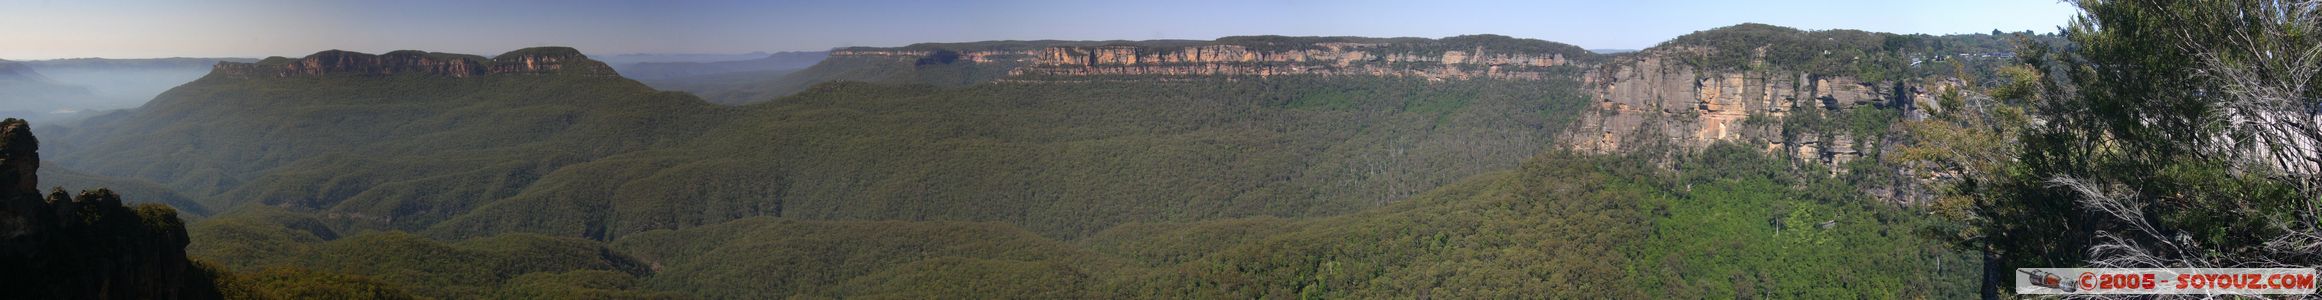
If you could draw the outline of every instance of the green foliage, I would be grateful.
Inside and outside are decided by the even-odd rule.
[[[578,270],[608,270],[639,274],[644,272],[643,266],[632,259],[612,252],[590,241],[527,235],[509,235],[463,241],[454,245],[398,232],[364,234],[317,245],[312,252],[297,258],[291,265],[328,272],[365,275],[406,287],[416,294],[443,297],[484,293],[518,275],[540,272],[564,272]]]
[[[1764,65],[1789,67],[1813,74],[1856,75],[1862,71],[1880,69],[1866,63],[1862,55],[1879,54],[1891,34],[1875,33],[1853,30],[1801,31],[1793,28],[1751,23],[1696,32],[1667,41],[1656,48],[1677,45],[1707,47],[1706,52],[1694,62],[1695,66],[1715,70],[1746,70],[1754,67],[1762,48]]]
[[[1965,137],[1981,133],[2011,134],[2022,146],[2004,159],[1965,160],[1990,165],[1962,180],[1948,210],[1968,224],[1948,232],[1965,248],[1979,250],[1987,256],[1986,296],[2004,290],[2006,269],[2022,267],[2208,267],[2265,265],[2314,265],[2322,259],[2302,240],[2313,232],[2315,188],[2308,151],[2278,156],[2312,144],[2304,138],[2285,139],[2280,135],[2315,136],[2309,121],[2273,121],[2310,119],[2321,90],[2303,84],[2315,70],[2311,63],[2291,63],[2282,53],[2316,53],[2312,5],[2274,1],[2172,2],[2162,1],[2079,1],[2080,16],[2064,32],[2071,45],[2022,43],[2022,65],[2002,70],[2008,81],[1993,90],[2007,105],[2030,107],[2026,112],[1997,110],[1987,118],[1960,118],[1953,122],[2001,124],[1989,132],[1967,125]]]
[[[460,79],[415,76],[240,79],[212,77],[172,91],[147,108],[71,130],[63,147],[101,151],[62,155],[64,164],[99,175],[152,179],[227,212],[193,226],[194,254],[219,258],[237,270],[259,270],[250,293],[322,297],[380,296],[552,298],[778,297],[899,298],[1023,296],[1049,298],[1641,298],[1650,296],[1816,298],[1958,297],[1961,277],[1938,265],[1957,256],[1908,232],[1941,224],[1864,197],[1853,183],[1890,179],[1866,175],[1832,179],[1730,144],[1685,157],[1669,172],[1651,156],[1590,156],[1549,150],[1591,104],[1577,82],[1559,79],[1525,82],[1298,76],[1058,83],[984,83],[996,68],[874,59],[826,64],[798,73],[797,94],[743,107],[717,106],[616,78],[494,76]],[[1880,136],[1900,112],[1865,108],[1836,113],[1800,112],[1782,123],[1806,132]],[[1491,36],[1445,38],[1455,47],[1559,48],[1563,45]],[[317,273],[309,283],[263,273]],[[1821,220],[1839,220],[1838,227],[1804,229]]]
[[[532,47],[520,49],[504,53],[493,58],[494,61],[507,61],[516,60],[525,57],[582,57],[581,52],[576,49],[569,47]]]
[[[376,280],[366,276],[314,271],[294,268],[268,268],[259,271],[237,274],[233,286],[242,290],[230,295],[229,299],[412,299],[419,298],[397,285]]]
[[[1413,195],[1465,176],[1514,166],[1575,121],[1588,103],[1574,82],[1471,81],[1431,83],[1419,79],[1288,77],[1265,80],[988,84],[956,88],[827,83],[785,100],[743,107],[717,107],[676,94],[653,92],[631,81],[604,78],[497,76],[463,79],[410,76],[358,77],[254,79],[208,78],[173,91],[132,116],[68,130],[58,146],[107,150],[60,152],[58,164],[108,176],[152,179],[223,209],[260,204],[341,215],[317,220],[333,231],[406,230],[446,239],[485,236],[508,231],[608,240],[639,231],[704,225],[758,215],[802,218],[1009,221],[1049,236],[1080,236],[1124,222],[1186,221],[1255,216],[1319,216],[1354,211]],[[1343,93],[1332,105],[1308,104],[1328,93]]]
[[[494,297],[508,299],[680,299],[687,298],[683,294],[675,292],[638,291],[639,281],[629,274],[614,271],[598,270],[580,270],[559,273],[542,272],[530,273],[510,279],[503,289],[495,292]]]
[[[1683,174],[1683,192],[1641,199],[1656,215],[1651,236],[1636,245],[1639,255],[1633,259],[1638,270],[1655,270],[1640,278],[1647,290],[1661,290],[1678,297],[1789,298],[1971,298],[1979,263],[1974,256],[1951,249],[1945,241],[1916,235],[1920,229],[1944,224],[1942,219],[1920,217],[1919,209],[1889,206],[1853,190],[1868,185],[1845,178],[1806,176],[1797,181],[1779,180],[1790,169],[1788,162],[1759,155],[1747,147],[1722,144],[1704,151],[1707,158],[1686,169],[1712,171]],[[1868,170],[1856,170],[1848,174],[1877,174]],[[1854,165],[1876,166],[1863,158]]]
[[[1543,40],[1515,38],[1501,35],[1482,34],[1456,36],[1439,39],[1409,38],[1325,37],[1301,37],[1270,35],[1252,36],[1232,36],[1219,38],[1213,43],[1242,46],[1250,50],[1271,52],[1282,51],[1322,49],[1318,44],[1335,43],[1385,44],[1386,46],[1369,48],[1388,53],[1406,53],[1424,56],[1436,56],[1451,51],[1474,52],[1480,48],[1487,53],[1528,53],[1548,55],[1559,55],[1572,60],[1592,62],[1601,60],[1603,56],[1576,46]]]
[[[972,290],[992,295],[1063,293],[1085,290],[1069,274],[1092,269],[1107,269],[1118,263],[1002,223],[866,221],[796,221],[754,218],[683,230],[647,232],[617,241],[615,247],[663,267],[646,285],[658,290],[689,291],[709,298],[776,298],[797,295],[843,295],[849,293],[882,293],[900,291]],[[1009,280],[994,281],[977,272],[918,274],[914,269],[960,270],[963,264],[1006,267],[978,272],[1010,273]],[[936,287],[970,284],[980,281],[1010,287]],[[1039,265],[1040,261],[1074,262],[1068,265]],[[1065,277],[1045,278],[1052,272],[1062,272]],[[962,261],[942,261],[946,257],[971,259]],[[887,278],[895,281],[871,280],[867,278]],[[1010,269],[1027,266],[1031,271]]]
[[[861,221],[800,221],[754,218],[695,228],[652,231],[621,238],[614,247],[666,267],[646,280],[651,289],[685,291],[706,298],[828,297],[832,298],[1023,297],[1048,298],[1369,298],[1421,296],[1451,298],[1569,297],[1959,298],[1970,294],[1978,262],[1914,231],[1941,222],[1908,209],[1876,204],[1842,180],[1788,176],[1788,163],[1739,146],[1723,145],[1683,165],[1721,166],[1702,173],[1664,172],[1633,158],[1551,153],[1533,158],[1517,171],[1480,175],[1383,207],[1332,217],[1297,219],[1259,218],[1124,224],[1071,243],[1055,241],[1000,223]],[[1823,220],[1840,221],[1830,228],[1816,227]]]
[[[557,167],[688,137],[711,119],[690,116],[711,112],[712,106],[676,93],[660,93],[623,79],[574,76],[494,76],[470,80],[421,76],[361,77],[327,76],[254,80],[209,77],[166,94],[136,113],[138,117],[62,130],[64,135],[85,137],[55,139],[55,165],[110,176],[148,179],[208,201],[202,206],[227,208],[252,203],[311,209],[331,207],[368,216],[393,216],[400,224],[385,224],[386,218],[345,220],[379,227],[422,226],[466,210],[478,201],[508,196]]]
[[[1198,260],[1227,245],[1250,243],[1282,231],[1296,230],[1308,223],[1285,219],[1266,217],[1229,219],[1189,223],[1132,223],[1118,225],[1076,242],[1091,251],[1124,258],[1151,267],[1175,265]]]
[[[167,205],[150,203],[144,203],[131,207],[136,219],[143,225],[143,230],[158,235],[172,235],[181,234],[186,231],[184,221],[178,217],[177,210]]]
[[[1804,31],[1786,27],[1751,23],[1694,32],[1657,45],[1655,50],[1670,50],[1682,52],[1688,63],[1703,69],[1726,71],[1781,69],[1825,76],[1852,76],[1867,82],[1895,81],[1957,74],[1958,70],[1974,70],[1974,75],[1986,75],[2007,62],[2006,58],[2012,55],[2012,41],[2019,37],[2050,41],[2058,39],[2053,35],[2000,34],[1969,34],[1934,36],[1921,34],[1905,35],[1848,30]],[[1972,76],[1985,79],[1991,76]]]
[[[898,299],[969,298],[979,299],[1010,298],[1062,299],[1098,297],[1086,293],[1090,287],[1089,274],[1085,274],[1073,267],[1054,263],[1042,263],[950,257],[943,257],[904,264],[879,272],[849,279],[835,287],[832,293],[851,298]]]
[[[188,213],[188,218],[204,216],[212,214],[207,208],[192,199],[158,183],[135,178],[111,177],[84,173],[53,166],[47,166],[39,170],[39,176],[44,186],[69,190],[83,190],[106,189],[117,191],[123,195],[125,201],[131,203],[154,203],[168,205],[176,210]]]
[[[266,299],[270,298],[250,286],[246,279],[229,268],[208,260],[198,259],[191,259],[182,285],[187,294],[208,295],[215,295],[221,299]]]
[[[1314,44],[1323,43],[1416,43],[1428,41],[1422,38],[1378,38],[1356,37],[1329,37],[1262,35],[1255,36],[1231,36],[1218,38],[1215,43],[1244,46],[1249,49],[1259,51],[1277,51],[1313,49],[1318,47]]]
[[[1438,40],[1439,47],[1451,50],[1468,51],[1478,48],[1484,49],[1486,53],[1537,53],[1559,55],[1569,59],[1592,62],[1597,60],[1591,59],[1600,56],[1577,46],[1535,39],[1522,39],[1499,35],[1483,34],[1481,35],[1467,35],[1448,37]]]
[[[671,294],[637,291],[636,277],[650,273],[647,264],[588,240],[518,234],[445,242],[396,231],[362,233],[341,239],[312,216],[261,206],[236,210],[196,223],[190,231],[198,242],[187,248],[188,254],[227,261],[231,266],[208,265],[243,292],[275,299],[345,298],[478,297],[533,299],[548,296],[635,298],[671,298]]]
[[[238,210],[196,223],[187,230],[193,242],[185,248],[189,256],[213,259],[238,269],[264,265],[288,263],[286,260],[299,254],[311,252],[314,246],[328,240],[337,239],[338,235],[317,218],[288,212],[270,206],[256,206]]]

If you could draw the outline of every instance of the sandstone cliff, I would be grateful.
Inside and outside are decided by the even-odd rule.
[[[30,134],[28,123],[15,119],[0,120],[0,294],[26,299],[94,299],[215,298],[220,297],[204,271],[192,266],[183,251],[189,240],[182,222],[170,207],[154,204],[125,207],[119,195],[107,190],[85,191],[73,197],[58,189],[43,197],[38,191],[37,170],[40,164],[36,139]]]
[[[1012,80],[1037,80],[1092,76],[1252,76],[1261,77],[1294,75],[1403,77],[1443,80],[1487,79],[1540,80],[1551,76],[1552,67],[1577,65],[1585,57],[1596,56],[1574,46],[1500,36],[1467,36],[1439,39],[1381,39],[1265,36],[1261,37],[1229,37],[1214,41],[1086,42],[1011,42],[995,45],[962,44],[935,44],[893,48],[844,48],[831,51],[833,58],[885,58],[910,61],[920,65],[965,63],[1007,65]]]
[[[1596,95],[1599,109],[1588,114],[1567,140],[1571,148],[1604,152],[1620,150],[1627,143],[1666,141],[1681,148],[1697,149],[1718,142],[1764,143],[1768,152],[1783,153],[1836,165],[1858,156],[1871,145],[1856,145],[1861,138],[1842,132],[1800,132],[1797,127],[1780,124],[1801,113],[1823,117],[1836,116],[1856,109],[1893,107],[1909,113],[1929,98],[1923,89],[1898,82],[1867,82],[1848,76],[1794,71],[1765,64],[1761,47],[1753,69],[1737,71],[1705,70],[1685,62],[1682,58],[1718,49],[1675,46],[1651,49],[1624,56],[1586,73],[1583,80]]]
[[[437,53],[409,50],[395,51],[380,55],[338,50],[323,51],[298,59],[276,57],[252,63],[221,62],[214,67],[212,75],[238,78],[343,75],[381,76],[405,74],[419,74],[462,78],[502,74],[568,74],[586,76],[619,76],[612,68],[601,62],[591,60],[575,49],[563,47],[542,47],[517,50],[489,59],[472,55]]]

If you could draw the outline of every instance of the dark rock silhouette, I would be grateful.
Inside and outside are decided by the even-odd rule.
[[[37,189],[38,143],[27,122],[17,119],[0,120],[0,294],[19,299],[208,299],[220,297],[205,272],[194,269],[183,251],[189,240],[183,222],[169,206],[154,204],[124,206],[121,196],[107,189],[80,192],[76,197],[56,188],[44,197]]]

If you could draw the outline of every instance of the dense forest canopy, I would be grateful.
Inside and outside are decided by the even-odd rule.
[[[2006,83],[1993,87],[1992,99],[1971,99],[1994,107],[1945,118],[1914,130],[1928,137],[1931,161],[1960,167],[1963,177],[1949,184],[1939,210],[1969,225],[1944,231],[1964,247],[1985,255],[1984,296],[2005,294],[2011,268],[2071,266],[2135,268],[2311,267],[2316,265],[2317,189],[2314,144],[2322,135],[2313,124],[2322,92],[2308,83],[2321,65],[2322,41],[2316,41],[2317,11],[2313,4],[2284,1],[2076,1],[2081,13],[2061,35],[2069,44],[2020,42],[2015,64],[2004,69]]]
[[[1689,54],[1688,62],[1704,69],[1734,71],[1774,68],[1823,75],[1858,76],[1870,81],[1893,80],[1954,75],[1953,67],[1938,62],[1966,63],[1977,71],[1978,78],[1988,78],[1989,70],[2005,64],[2012,58],[2017,37],[2027,37],[2038,43],[2051,43],[2059,38],[2055,34],[2019,33],[1960,34],[1937,36],[1922,34],[1895,34],[1842,29],[1828,30],[1804,30],[1764,24],[1750,23],[1695,32],[1662,43],[1647,51],[1668,51]]]
[[[1917,287],[1901,284],[1961,270],[1932,266],[1966,260],[1907,233],[1930,221],[1868,199],[1845,186],[1877,171],[1843,177],[1733,145],[1677,162],[1751,171],[1714,176],[1659,170],[1657,155],[1620,158],[1560,152],[1552,145],[1591,103],[1576,82],[1286,76],[1269,78],[922,85],[910,81],[821,83],[773,102],[721,107],[619,78],[554,74],[457,78],[403,74],[274,78],[212,77],[172,91],[148,108],[61,130],[58,167],[105,176],[151,178],[220,212],[190,226],[190,253],[234,272],[217,280],[241,293],[287,297],[352,295],[654,297],[874,296],[892,292],[1083,297],[1320,297],[1647,294],[1882,297],[1958,295],[1967,281]],[[1896,272],[1798,273],[1780,266],[1808,261]],[[1560,46],[1492,36],[1450,38],[1466,47]],[[1788,241],[1705,258],[1699,250],[1753,241]],[[1869,258],[1899,252],[1928,259],[1904,265]],[[1594,291],[1627,276],[1652,286]],[[1488,273],[1459,272],[1481,262],[1514,260]],[[1870,288],[1861,291],[1811,287],[1832,279]],[[781,285],[739,274],[794,274]],[[1781,208],[1733,214],[1699,207]],[[859,255],[841,264],[805,258]],[[1843,221],[1844,228],[1793,225]],[[178,157],[174,164],[134,163]],[[833,60],[818,68],[861,62]]]
[[[99,116],[72,126],[45,127],[37,156],[22,121],[0,121],[0,178],[72,187],[112,186],[80,195],[9,189],[0,217],[32,216],[63,231],[0,236],[0,277],[54,283],[34,295],[116,294],[271,299],[338,298],[1134,298],[2004,298],[2018,267],[2305,267],[2317,261],[2317,142],[2322,92],[2305,83],[2322,70],[2314,6],[2274,1],[2081,1],[2082,14],[2060,33],[1899,34],[1744,24],[1694,32],[1637,52],[1603,55],[1560,43],[1495,35],[1418,38],[1235,36],[1209,41],[999,41],[835,49],[921,51],[916,57],[833,56],[809,68],[717,79],[731,90],[700,94],[664,91],[618,76],[571,48],[531,48],[493,57],[401,50],[381,56],[331,50],[320,59],[270,58],[173,88],[142,108]],[[1357,47],[1390,53],[1544,53],[1562,58],[1532,78],[1478,76],[1017,74],[1022,61],[973,61],[967,52],[1113,46],[1161,47],[1164,52],[1205,45],[1235,45],[1262,52]],[[1682,63],[1673,87],[1640,95],[1677,95],[1674,106],[1623,107],[1588,73],[1644,58]],[[1798,104],[1737,114],[1719,109],[1776,103],[1766,73],[1859,77],[1865,106]],[[355,64],[344,57],[496,62],[515,73],[421,64],[396,68],[300,69],[302,65]],[[1722,139],[1729,128],[1667,129],[1728,120],[1776,139]],[[109,276],[184,283],[185,290],[102,285]],[[1628,132],[1578,130],[1623,115],[1637,119]],[[1618,151],[1594,151],[1574,145],[1618,136]],[[1498,62],[1477,65],[1435,64],[1435,70],[1514,68]],[[1745,73],[1731,91],[1706,78]],[[543,57],[575,64],[575,69],[537,68]],[[35,277],[86,270],[93,276]]]

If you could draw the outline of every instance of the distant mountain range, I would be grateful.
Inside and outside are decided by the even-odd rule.
[[[97,97],[85,87],[60,83],[40,73],[24,63],[7,61],[0,61],[0,113],[13,117],[39,120],[60,113],[70,112],[75,107],[81,104],[96,101]]]
[[[46,135],[54,167],[99,176],[150,179],[226,213],[191,229],[200,242],[188,251],[204,257],[234,257],[235,266],[317,266],[378,246],[355,246],[403,237],[368,234],[331,240],[278,239],[241,230],[323,232],[250,215],[261,207],[280,209],[337,233],[400,231],[446,240],[519,238],[532,234],[608,243],[630,236],[768,217],[822,220],[851,231],[946,229],[942,224],[896,228],[850,220],[927,219],[1008,222],[990,228],[1025,238],[1087,236],[1123,222],[1174,222],[1226,217],[1330,215],[1356,211],[1489,170],[1509,168],[1540,149],[1586,102],[1569,80],[1525,84],[1480,80],[1432,84],[1424,78],[1348,78],[1282,86],[1264,81],[1199,80],[1089,85],[988,84],[938,88],[905,82],[820,82],[782,100],[747,106],[714,105],[683,93],[663,92],[595,68],[602,65],[566,48],[534,48],[491,57],[411,51],[371,54],[337,51],[224,66],[133,111],[96,118]],[[726,274],[712,258],[655,250],[653,258],[684,265],[673,273]],[[462,286],[496,288],[508,279],[480,279],[459,285],[416,288],[431,296],[451,296]],[[929,63],[914,78],[937,80],[975,65]],[[834,283],[816,279],[748,290],[759,296]],[[725,237],[655,242],[641,247],[723,245]],[[244,254],[235,246],[264,244],[290,250]],[[886,269],[894,265],[876,262],[847,268]]]
[[[611,64],[563,47],[528,48],[490,56],[405,50],[379,54],[338,51],[219,64],[207,75],[164,92],[142,107],[43,132],[44,171],[80,184],[120,184],[204,218],[188,226],[188,253],[276,284],[259,288],[344,288],[435,297],[580,298],[1313,298],[1645,298],[1649,295],[1796,298],[1969,298],[1977,259],[1919,234],[1931,217],[1897,204],[1905,192],[1864,193],[1910,179],[1886,159],[1894,127],[1935,94],[1958,86],[1948,76],[1978,72],[1996,61],[1948,59],[1941,68],[1913,61],[1992,51],[2005,37],[1969,35],[1924,38],[1856,31],[1811,31],[1747,24],[1698,32],[1651,49],[1608,55],[1557,42],[1492,35],[1425,38],[1243,36],[1204,41],[1000,41],[847,48],[708,62]]]
[[[742,60],[702,62],[679,61],[675,62],[642,62],[614,66],[626,77],[643,80],[664,79],[733,73],[803,69],[820,62],[829,55],[826,51],[814,51],[812,52],[783,52],[752,59]]]
[[[70,120],[84,117],[90,112],[138,107],[164,91],[208,74],[218,62],[251,62],[257,59],[235,58],[192,58],[124,59],[79,58],[67,59],[15,62],[0,61],[0,114],[41,122]]]
[[[693,62],[714,62],[747,60],[765,58],[772,54],[762,51],[746,53],[639,53],[600,55],[591,55],[592,58],[616,67],[640,63]]]

